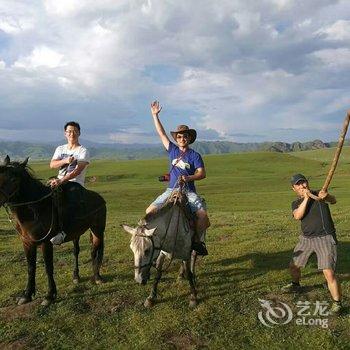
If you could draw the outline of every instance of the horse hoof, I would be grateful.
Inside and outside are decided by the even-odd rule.
[[[24,297],[20,297],[17,302],[17,305],[22,305],[30,302],[33,300],[29,297],[22,296]]]
[[[53,300],[51,299],[46,298],[41,302],[41,306],[46,307],[50,306],[53,302]]]
[[[153,307],[154,305],[154,301],[152,299],[148,298],[147,298],[144,303],[144,307],[149,308]]]
[[[193,309],[197,307],[198,303],[197,300],[193,299],[195,300],[190,300],[189,307],[189,308]]]
[[[96,285],[100,285],[104,283],[104,280],[100,277],[95,279],[95,283]]]

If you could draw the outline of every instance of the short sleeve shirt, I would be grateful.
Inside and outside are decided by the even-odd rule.
[[[188,148],[184,153],[174,143],[170,142],[168,152],[170,164],[170,182],[169,187],[174,188],[177,184],[179,176],[184,175],[186,176],[193,175],[198,168],[204,168],[204,163],[202,158],[200,154],[192,149]],[[187,183],[189,191],[196,192],[194,181],[192,181]],[[179,160],[180,156],[182,158]]]
[[[336,232],[328,204],[324,201],[316,201],[310,198],[307,205],[305,213],[301,221],[301,229],[304,236],[310,238],[320,236],[324,236],[329,234],[335,237]],[[292,202],[292,212],[299,207],[303,200],[303,198],[300,198]],[[319,191],[312,191],[312,193],[317,195]]]
[[[90,163],[90,158],[88,150],[84,146],[79,146],[72,150],[68,149],[68,145],[66,144],[57,147],[51,160],[61,160],[65,158],[73,156],[76,160],[67,166],[61,167],[58,174],[58,179],[63,178],[67,174],[71,173],[76,167],[79,162],[85,162]],[[85,178],[87,167],[85,167],[79,175],[69,180],[73,182],[77,182],[83,186],[84,186]]]

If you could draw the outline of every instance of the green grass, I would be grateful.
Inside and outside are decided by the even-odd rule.
[[[156,178],[167,170],[167,159],[116,162],[108,161],[94,161],[87,172],[90,177],[96,176],[96,181],[88,183],[88,187],[101,193],[107,201],[108,207],[105,256],[102,273],[108,282],[101,286],[92,285],[88,279],[91,274],[88,235],[81,237],[80,269],[83,280],[77,287],[71,283],[73,259],[71,242],[55,249],[55,275],[59,296],[57,302],[47,309],[40,308],[40,301],[46,292],[47,286],[42,258],[39,252],[37,266],[37,293],[32,303],[19,307],[15,305],[15,299],[24,288],[26,281],[26,265],[19,238],[8,221],[2,209],[0,217],[0,348],[97,349],[206,348],[283,349],[347,349],[350,340],[348,312],[350,286],[349,279],[350,252],[349,199],[350,179],[349,172],[350,150],[344,147],[344,158],[340,163],[330,191],[338,197],[338,203],[331,208],[340,239],[338,272],[342,282],[346,314],[339,318],[330,317],[328,330],[317,326],[297,326],[294,322],[268,329],[258,321],[257,314],[261,310],[258,298],[287,302],[297,312],[296,301],[329,301],[329,293],[318,285],[324,282],[313,259],[304,270],[302,282],[309,287],[306,293],[297,296],[280,293],[280,287],[290,280],[287,267],[299,234],[299,223],[292,219],[290,205],[294,197],[289,184],[290,175],[300,171],[310,178],[311,187],[320,188],[327,174],[334,150],[321,150],[289,154],[257,153],[206,156],[207,178],[197,184],[198,190],[206,199],[212,224],[207,236],[209,256],[199,262],[197,271],[200,305],[194,310],[188,310],[188,285],[176,281],[177,265],[172,266],[163,277],[159,287],[159,301],[151,311],[143,308],[142,304],[151,286],[139,286],[133,280],[133,260],[129,245],[129,236],[120,229],[120,223],[136,224],[147,206],[164,188],[164,184],[158,182]],[[44,162],[32,164],[39,177],[46,178],[54,174]]]

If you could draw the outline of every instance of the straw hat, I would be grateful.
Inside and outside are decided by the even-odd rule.
[[[177,126],[176,130],[170,132],[175,141],[178,133],[182,134],[185,133],[189,135],[189,144],[192,144],[196,139],[197,133],[195,129],[191,129],[186,125],[181,125]]]

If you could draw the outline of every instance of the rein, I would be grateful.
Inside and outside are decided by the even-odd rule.
[[[52,190],[51,192],[46,195],[42,197],[37,200],[24,202],[18,203],[6,203],[6,206],[14,207],[18,207],[27,205],[34,204],[38,203],[51,196],[52,196],[53,192]]]
[[[144,237],[150,239],[152,244],[152,251],[151,258],[149,262],[140,266],[134,266],[134,269],[141,269],[145,267],[149,267],[154,266],[153,264],[153,260],[154,254],[156,250],[160,250],[161,252],[163,244],[168,234],[169,229],[172,216],[170,216],[170,218],[168,222],[165,235],[160,245],[160,247],[155,247],[153,236],[141,235],[137,235],[135,236]],[[171,257],[169,262],[165,269],[162,269],[161,272],[163,272],[167,270],[170,266],[173,260],[173,254],[175,249],[177,236],[179,227],[180,212],[179,211],[177,219],[176,234],[175,241],[173,249],[173,252],[171,253]],[[176,182],[180,184],[180,189],[182,192],[182,184],[179,177],[178,181]],[[172,205],[175,205],[178,199],[177,197]],[[176,190],[174,189],[173,189],[172,193]],[[169,199],[168,199],[166,203],[168,203]],[[169,198],[172,196],[170,194]]]
[[[8,218],[11,223],[13,223],[13,219],[11,211],[11,207],[19,207],[38,203],[48,198],[53,195],[53,191],[50,192],[50,193],[34,201],[30,201],[18,203],[7,203],[4,205]],[[35,239],[28,233],[28,235],[34,243],[35,242],[40,242],[44,240],[51,234],[53,226],[54,218],[54,204],[52,200],[51,211],[51,223],[48,231],[43,238],[41,238],[37,240]],[[20,233],[14,225],[15,230],[20,234]]]

